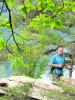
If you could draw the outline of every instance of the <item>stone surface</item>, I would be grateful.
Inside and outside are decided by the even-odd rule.
[[[13,87],[18,86],[22,84],[29,83],[33,83],[35,87],[36,85],[38,88],[42,88],[48,90],[58,90],[60,88],[56,85],[54,85],[50,83],[48,83],[40,79],[36,79],[38,80],[24,76],[15,76],[8,78],[4,78],[0,80],[1,85],[2,84],[6,84],[7,87]]]
[[[5,82],[0,82],[0,86],[2,87],[6,87],[7,85],[7,83]]]
[[[60,88],[56,85],[54,85],[50,83],[48,83],[42,80],[36,80],[34,83],[34,85],[40,88],[42,88],[48,90],[58,90]]]
[[[31,77],[21,76],[16,76],[14,77],[15,76],[8,78],[8,80],[17,82],[22,83],[33,82],[37,79],[29,78]]]
[[[35,98],[38,100],[49,100],[46,95],[47,91],[34,86],[34,87],[30,89],[29,94],[30,97]]]
[[[1,85],[2,83],[7,85],[4,87],[9,87],[10,88],[15,87],[20,85],[20,83],[13,81],[11,81],[6,78],[7,79],[4,78],[0,80]]]
[[[6,94],[6,92],[0,89],[0,96],[2,96]]]
[[[66,83],[67,83],[75,86],[75,79],[68,77],[63,77],[62,75],[61,80],[63,80],[65,84]]]
[[[20,84],[32,83],[33,86],[31,87],[30,88],[28,92],[28,96],[34,98],[36,98],[38,100],[48,100],[46,94],[49,90],[58,90],[59,88],[59,87],[50,83],[48,83],[42,80],[30,78],[25,76],[15,76],[8,78],[4,78],[0,80],[0,81],[1,84],[5,84],[5,87],[12,88],[18,86],[22,85]],[[24,94],[24,93],[23,92],[23,94]]]
[[[48,92],[52,90],[59,90],[61,93],[63,91],[56,83],[52,84],[54,82],[50,83],[49,83],[41,79],[35,79],[24,76],[12,76],[14,77],[0,79],[0,87],[4,87],[2,88],[6,87],[11,88],[22,85],[22,84],[31,83],[32,83],[32,85],[29,89],[28,92],[28,96],[34,98],[38,99],[39,100],[49,100],[49,99],[46,94]],[[75,79],[70,78],[66,77],[64,77],[60,78],[66,83],[71,83],[69,84],[75,85]],[[0,94],[3,95],[6,93],[2,90],[0,90]]]

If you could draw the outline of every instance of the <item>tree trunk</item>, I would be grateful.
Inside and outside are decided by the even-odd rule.
[[[70,71],[69,77],[72,77],[72,73],[73,65],[73,60],[74,54],[72,54],[72,56],[71,65],[70,65],[72,69]]]

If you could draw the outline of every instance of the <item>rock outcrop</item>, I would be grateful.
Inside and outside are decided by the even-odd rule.
[[[28,92],[28,96],[34,98],[36,98],[38,100],[48,100],[48,96],[47,98],[46,93],[50,91],[51,90],[60,90],[58,91],[63,92],[63,90],[61,89],[62,88],[57,85],[55,84],[57,83],[52,82],[54,83],[48,83],[40,79],[35,79],[24,76],[15,76],[8,78],[4,78],[0,79],[0,88],[1,86],[0,92],[0,96],[7,94],[4,90],[1,89],[5,87],[6,87],[10,89],[11,88],[19,86],[23,84],[30,83],[33,85],[29,88]],[[61,78],[65,84],[65,81],[67,83],[71,83],[69,84],[75,85],[75,79],[67,78],[63,77]],[[23,93],[24,95],[24,92]]]
[[[22,84],[31,83],[32,83],[33,86],[29,89],[29,94],[27,95],[33,98],[35,98],[39,100],[41,99],[42,100],[46,100],[47,98],[45,94],[47,91],[52,90],[58,90],[61,88],[56,85],[54,85],[50,83],[48,83],[40,79],[35,79],[24,76],[14,76],[9,78],[4,78],[0,79],[0,87],[4,87],[11,88],[22,85]],[[0,90],[0,95],[1,95],[4,94],[2,95],[8,94],[2,90]]]
[[[69,83],[67,84],[74,85],[75,87],[75,79],[68,77],[61,77],[61,80],[65,83]]]

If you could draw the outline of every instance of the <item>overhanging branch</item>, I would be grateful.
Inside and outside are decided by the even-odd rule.
[[[27,56],[29,55],[26,55],[20,47],[19,46],[15,38],[14,33],[12,22],[11,13],[11,11],[7,4],[5,0],[4,1],[4,2],[8,11],[9,15],[9,22],[12,34],[11,35],[8,39],[6,43],[6,47],[9,52],[11,53],[8,47],[8,41],[9,41],[12,36],[13,38],[13,39],[20,53],[25,55]]]
[[[4,1],[3,1],[0,13],[1,16],[3,9],[4,5]]]

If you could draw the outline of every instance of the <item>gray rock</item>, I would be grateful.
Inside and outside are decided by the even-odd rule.
[[[58,91],[62,92],[62,89],[58,86],[51,83],[48,83],[40,79],[35,79],[24,76],[15,76],[8,78],[4,78],[0,80],[0,84],[3,85],[5,85],[5,87],[10,88],[11,88],[22,85],[22,84],[31,83],[32,83],[32,85],[29,89],[27,93],[28,96],[29,97],[43,100],[49,100],[49,99],[46,94],[48,92],[51,90],[60,90]],[[19,92],[24,95],[26,94],[26,92],[19,91],[15,91],[18,92],[19,94]],[[3,92],[2,90],[1,93],[5,94],[4,90]],[[5,93],[8,94],[10,93]]]
[[[0,89],[0,96],[2,96],[6,94],[6,92]]]

